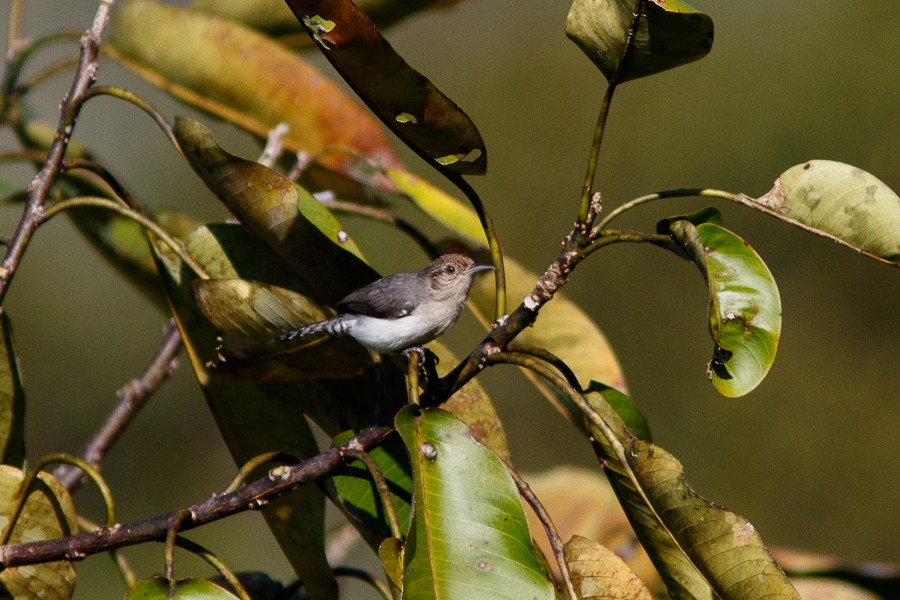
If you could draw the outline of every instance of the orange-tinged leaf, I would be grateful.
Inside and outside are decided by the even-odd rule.
[[[380,126],[365,109],[317,70],[276,41],[238,23],[198,12],[144,1],[124,3],[111,18],[110,50],[117,60],[143,78],[180,99],[263,137],[281,121],[290,127],[283,146],[290,151],[316,154],[330,147],[346,146],[386,164],[398,163]],[[323,162],[332,166],[344,165],[346,154],[331,153],[322,158]]]

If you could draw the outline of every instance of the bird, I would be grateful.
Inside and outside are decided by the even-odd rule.
[[[329,319],[299,327],[274,339],[273,344],[321,333],[334,337],[350,336],[370,350],[382,353],[393,353],[416,350],[445,333],[457,322],[478,272],[493,269],[493,266],[476,264],[471,258],[461,254],[445,254],[418,272],[406,272],[389,275],[350,293],[336,304],[339,315]]]

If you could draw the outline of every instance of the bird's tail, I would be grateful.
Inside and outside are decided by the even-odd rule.
[[[333,337],[340,337],[347,334],[352,326],[353,315],[340,315],[333,318],[303,326],[275,338],[272,343],[279,343],[289,341],[298,338],[321,333],[325,333]]]

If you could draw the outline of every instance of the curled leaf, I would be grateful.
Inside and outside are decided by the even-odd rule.
[[[111,20],[110,47],[116,59],[135,73],[181,100],[233,123],[264,139],[278,123],[286,123],[289,129],[282,142],[289,151],[317,154],[330,147],[345,146],[389,164],[398,164],[392,150],[378,123],[343,90],[281,44],[237,22],[190,10],[146,1],[132,1],[119,6]],[[342,166],[347,155],[330,154],[321,159],[331,166]]]
[[[711,380],[718,391],[728,397],[737,397],[752,391],[764,378],[774,361],[781,330],[781,310],[780,297],[774,279],[763,261],[745,241],[723,227],[710,223],[704,223],[696,227],[688,221],[677,221],[670,226],[675,240],[697,265],[707,282],[709,290],[709,330],[715,345],[709,369]]]
[[[879,261],[900,267],[900,197],[880,180],[863,170],[843,163],[825,160],[813,160],[790,168],[777,179],[771,191],[754,201],[765,208],[775,212],[785,220],[803,228],[835,240]]]
[[[481,174],[486,171],[487,163],[486,149],[479,132],[469,117],[430,81],[414,69],[392,48],[366,14],[350,0],[286,0],[289,6],[331,63],[381,121],[407,145],[437,168],[461,174]]]
[[[650,75],[701,59],[710,51],[713,39],[713,23],[709,16],[694,9],[681,0],[574,0],[567,17],[566,33],[600,69],[608,80],[615,78],[617,83]],[[633,22],[635,31],[630,32]]]

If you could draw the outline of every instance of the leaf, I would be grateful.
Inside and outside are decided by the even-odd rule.
[[[564,545],[564,557],[577,593],[582,600],[629,598],[635,600],[653,600],[653,596],[647,588],[625,562],[614,553],[600,544],[582,536],[575,535]]]
[[[409,147],[436,168],[462,174],[484,174],[487,166],[486,149],[479,132],[469,117],[426,78],[407,64],[393,49],[365,14],[349,0],[285,0],[293,12],[335,68],[380,120]]]
[[[125,600],[237,600],[237,597],[223,588],[207,580],[194,578],[190,579],[181,579],[173,583],[162,577],[151,577],[139,581],[126,593]]]
[[[12,530],[8,543],[13,544],[55,539],[75,535],[78,531],[75,508],[68,493],[62,485],[48,473],[40,472],[29,488],[26,502]],[[71,562],[58,561],[5,569],[0,574],[0,598],[72,598],[77,576]],[[0,526],[6,527],[24,480],[23,471],[11,466],[0,464]]]
[[[26,458],[24,436],[25,393],[22,384],[17,353],[16,354],[12,325],[6,310],[0,310],[0,334],[2,338],[0,345],[0,463],[20,468],[23,466]]]
[[[473,440],[463,423],[445,411],[408,406],[396,416],[395,425],[406,446],[413,469],[413,518],[404,551],[405,567],[403,589],[406,598],[506,598],[519,600],[523,598],[555,598],[554,590],[532,545],[522,505],[515,485],[502,463],[493,452]]]
[[[378,554],[381,563],[390,585],[395,598],[402,598],[403,564],[404,557],[402,542],[395,538],[386,538],[379,547]]]
[[[614,79],[618,83],[650,75],[701,59],[709,53],[713,39],[713,23],[709,16],[694,9],[681,0],[574,0],[567,17],[566,33],[600,69],[608,81]],[[637,16],[633,37],[628,34],[636,12]]]
[[[174,130],[179,145],[195,170],[210,188],[252,233],[265,243],[303,283],[315,299],[332,305],[354,290],[378,278],[378,274],[364,262],[360,250],[329,211],[304,190],[276,172],[258,163],[229,154],[218,145],[207,128],[192,119],[176,118]]]
[[[454,232],[464,237],[472,243],[486,245],[487,241],[484,230],[476,213],[471,208],[415,174],[396,169],[387,169],[384,174],[394,185],[400,193],[414,203],[416,207],[433,219],[444,225]]]
[[[192,282],[198,307],[220,335],[222,342],[221,361],[216,365],[257,381],[294,381],[300,379],[342,378],[358,376],[371,361],[369,353],[351,339],[327,339],[328,343],[315,345],[305,342],[312,350],[304,352],[301,345],[283,344],[273,345],[272,341],[280,334],[300,326],[332,317],[321,306],[304,296],[283,288],[241,279],[218,279]]]
[[[596,442],[594,446],[607,471],[608,476],[633,527],[673,598],[720,598],[724,600],[784,599],[799,600],[799,596],[768,552],[755,528],[744,518],[703,498],[687,485],[681,463],[663,448],[637,439],[628,434],[623,422],[599,393],[591,392],[584,396],[603,419],[602,427],[592,423],[591,431]]]
[[[145,1],[132,1],[119,6],[112,18],[110,42],[106,47],[117,61],[154,85],[185,102],[233,123],[262,138],[280,122],[287,123],[289,130],[283,141],[286,150],[315,155],[330,147],[344,146],[389,165],[399,164],[390,145],[376,121],[338,86],[279,43],[236,22],[193,11]],[[340,168],[348,159],[346,153],[332,153],[321,158],[327,164]]]
[[[804,600],[881,600],[891,597],[879,595],[862,587],[840,580],[814,577],[801,577],[792,580],[799,593]]]
[[[876,177],[851,165],[825,160],[812,160],[788,169],[777,179],[773,188],[768,193],[753,201],[774,212],[786,221],[844,244],[874,259],[900,267],[900,197]]]
[[[781,310],[780,297],[774,279],[763,261],[744,240],[720,226],[708,223],[695,226],[686,221],[677,221],[671,227],[675,240],[698,266],[708,284],[710,299],[708,314],[710,331],[715,347],[709,369],[711,380],[718,391],[727,397],[737,397],[752,391],[765,377],[774,361],[781,331]]]

